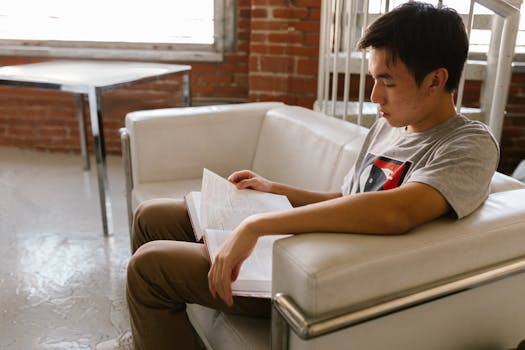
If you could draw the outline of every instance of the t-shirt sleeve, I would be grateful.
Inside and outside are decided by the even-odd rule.
[[[449,142],[444,142],[435,153],[427,165],[413,172],[406,182],[417,182],[424,183],[438,190],[444,197],[452,208],[458,219],[470,214],[481,205],[488,195],[491,180],[497,166],[499,158],[499,148],[495,141],[489,133],[480,131],[463,135],[459,137],[451,137]]]

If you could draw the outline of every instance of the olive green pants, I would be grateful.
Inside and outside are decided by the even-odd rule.
[[[135,212],[132,230],[132,248],[133,254],[128,265],[127,278],[127,298],[135,347],[136,350],[191,349],[193,329],[185,311],[187,303],[195,303],[208,307],[230,313],[266,317],[270,316],[270,299],[264,299],[235,297],[233,307],[229,307],[219,299],[214,299],[209,291],[207,276],[210,266],[210,260],[204,245],[200,243],[196,243],[184,200],[156,199],[141,203]]]

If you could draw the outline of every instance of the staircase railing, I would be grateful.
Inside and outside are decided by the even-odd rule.
[[[360,0],[322,0],[318,87],[317,100],[313,108],[328,115],[352,121],[365,126],[371,125],[378,115],[376,105],[366,100],[365,92],[366,88],[367,59],[366,52],[359,52],[354,49],[364,29],[382,13],[389,11],[394,5],[388,0],[381,1],[380,9],[371,10],[371,6],[377,6],[378,1]],[[476,61],[471,53],[465,67],[456,96],[457,110],[475,119],[479,119],[489,125],[496,137],[500,138],[511,75],[512,61],[519,24],[521,0],[471,0],[468,14],[463,16],[469,36],[473,29],[488,29],[492,32],[486,59]],[[480,80],[483,86],[480,96],[480,108],[467,108],[462,106],[464,97],[465,80]],[[475,12],[475,3],[490,10],[493,14],[479,14]],[[358,84],[351,84],[351,78],[358,79]],[[450,1],[447,6],[454,7],[454,2]]]

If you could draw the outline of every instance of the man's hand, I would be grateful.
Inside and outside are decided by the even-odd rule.
[[[248,257],[254,249],[258,236],[250,231],[245,223],[246,221],[242,223],[231,234],[227,241],[223,244],[213,263],[212,264],[208,274],[208,281],[209,289],[214,298],[218,297],[224,301],[229,306],[233,306],[233,299],[231,285],[237,278],[242,264]]]
[[[274,183],[268,180],[249,170],[241,170],[233,173],[228,177],[228,181],[232,182],[239,189],[251,189],[263,192],[271,192]]]

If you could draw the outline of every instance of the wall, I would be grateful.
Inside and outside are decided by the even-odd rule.
[[[231,52],[226,53],[222,63],[209,63],[180,62],[192,65],[192,96],[195,104],[252,101],[275,100],[311,108],[316,97],[320,7],[320,0],[237,0],[237,13],[236,48]],[[69,93],[0,87],[0,145],[64,152],[79,152],[78,125],[74,99]],[[125,114],[134,110],[181,106],[180,79],[159,79],[146,84],[138,84],[130,88],[116,90],[106,93],[103,98],[104,131],[108,153],[116,154],[120,152],[118,129],[123,126]],[[525,75],[514,75],[509,98],[509,108],[514,114],[507,119],[504,126],[500,170],[509,173],[525,155],[525,118],[516,115],[525,115]],[[38,58],[0,57],[0,65],[19,64],[42,61]],[[465,100],[477,104],[479,83],[468,82]]]

